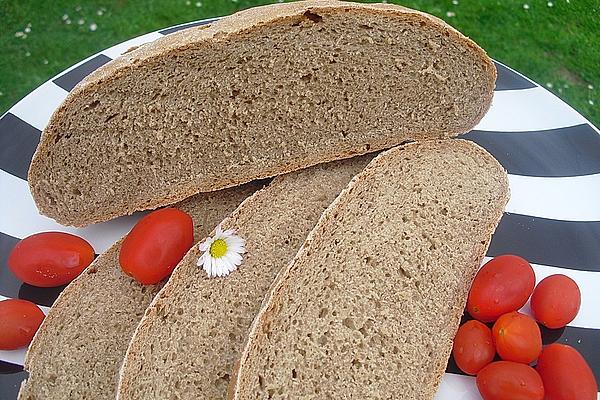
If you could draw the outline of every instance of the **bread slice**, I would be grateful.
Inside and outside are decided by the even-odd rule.
[[[19,398],[23,400],[60,399],[114,399],[115,395],[119,368],[132,335],[146,308],[163,284],[143,286],[121,272],[118,259],[122,240],[120,240],[100,256],[75,280],[64,290],[54,304],[32,343],[26,356],[25,367],[29,372],[29,378],[22,383]],[[195,235],[198,239],[204,237],[245,198],[258,188],[258,184],[251,183],[244,186],[206,194],[199,194],[175,206],[192,215],[194,223]]]
[[[446,140],[411,144],[382,153],[360,174],[326,211],[291,264],[279,275],[254,323],[238,369],[233,376],[231,397],[235,399],[338,399],[433,399],[447,362],[471,282],[479,266],[508,198],[507,176],[499,164],[485,151],[473,143],[460,140]]]
[[[277,273],[289,263],[322,213],[356,173],[366,165],[370,158],[366,156],[317,166],[275,178],[271,184],[248,199],[222,224],[224,229],[234,229],[246,242],[246,253],[240,268],[224,278],[208,278],[202,268],[195,265],[201,253],[196,245],[178,266],[169,282],[161,291],[146,312],[129,346],[122,369],[117,399],[208,399],[212,400],[225,398],[233,363],[239,357],[251,323],[266,293]]]
[[[211,191],[341,158],[392,147],[410,139],[444,138],[469,131],[483,117],[491,102],[496,73],[493,63],[475,43],[435,17],[394,5],[373,5],[324,0],[271,5],[243,11],[204,27],[186,29],[140,47],[97,70],[78,85],[51,118],[28,172],[31,190],[39,211],[63,224],[81,226],[141,210],[173,203],[198,192]]]

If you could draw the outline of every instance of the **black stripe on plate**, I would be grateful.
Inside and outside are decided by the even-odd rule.
[[[597,381],[600,386],[600,330],[567,326],[561,329],[551,330],[540,325],[542,336],[543,345],[547,345],[553,343],[560,343],[570,345],[579,351],[594,372]],[[463,375],[467,375],[459,369],[452,355],[451,355],[447,365],[446,372]],[[468,314],[464,314],[461,324],[466,321],[472,319]],[[491,328],[493,324],[486,324]],[[495,360],[499,360],[497,354]]]
[[[493,236],[487,255],[493,257],[503,254],[517,254],[532,263],[588,271],[600,271],[600,221],[565,221],[542,218],[510,213],[505,213],[502,218]]]
[[[103,54],[99,54],[71,70],[54,79],[53,82],[65,90],[70,91],[84,78],[92,72],[101,66],[112,60],[112,59]]]
[[[512,90],[527,89],[536,87],[536,84],[524,77],[514,72],[508,68],[498,62],[494,61],[497,70],[496,91],[508,90]]]
[[[5,374],[12,374],[17,373],[23,371],[23,367],[20,365],[14,364],[4,361],[0,360],[0,375]]]
[[[0,295],[11,298],[19,298],[31,301],[39,305],[51,306],[65,286],[49,288],[44,288],[36,287],[26,284],[21,281],[9,270],[7,261],[10,253],[19,240],[18,239],[4,233],[0,233]]]
[[[6,113],[0,120],[0,168],[5,171],[26,180],[30,162],[38,144],[40,139],[41,133],[38,129],[30,125],[16,116],[10,113]]]
[[[2,361],[0,361],[0,399],[11,400],[16,399],[22,381],[28,377],[28,373],[23,370],[22,366],[20,366]]]
[[[165,35],[166,35],[185,29],[197,26],[207,25],[219,19],[217,17],[216,19],[212,19],[192,22],[190,23],[174,27],[164,29],[159,31],[158,33]]]
[[[600,172],[600,135],[588,124],[575,125],[577,126],[538,131],[514,132],[472,131],[462,136],[462,138],[471,140],[488,150],[511,174],[546,177],[559,177],[595,174]]]

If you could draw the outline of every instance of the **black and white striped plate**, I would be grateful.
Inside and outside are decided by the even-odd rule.
[[[465,137],[483,146],[499,160],[509,173],[511,198],[487,254],[488,258],[505,253],[517,254],[532,262],[538,280],[555,273],[564,273],[578,282],[582,295],[582,307],[576,319],[563,330],[543,332],[544,343],[559,342],[567,343],[578,349],[590,363],[600,383],[600,314],[597,310],[600,301],[600,132],[578,113],[548,91],[502,64],[497,63],[498,79],[491,109],[480,123]],[[36,232],[54,230],[73,232],[87,239],[98,253],[105,251],[111,244],[129,230],[139,216],[126,217],[81,229],[63,227],[39,214],[29,192],[26,180],[28,167],[41,133],[52,113],[76,84],[89,73],[134,46],[142,44],[187,27],[209,23],[213,20],[203,20],[150,33],[109,48],[84,60],[37,88],[0,118],[0,298],[21,298],[34,301],[46,311],[63,288],[40,289],[21,283],[9,272],[6,262],[9,252],[18,240]],[[22,370],[24,351],[0,351],[0,399],[14,399],[21,381],[27,376]],[[451,360],[436,399],[479,399],[473,378],[462,374]]]

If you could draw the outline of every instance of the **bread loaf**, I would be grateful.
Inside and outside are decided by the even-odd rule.
[[[207,399],[212,400],[225,398],[234,361],[239,357],[251,323],[270,285],[278,272],[289,263],[322,213],[356,173],[364,167],[369,160],[366,156],[321,165],[275,178],[271,184],[242,203],[232,215],[223,222],[223,229],[235,229],[238,235],[246,241],[246,252],[239,268],[224,278],[208,278],[205,272],[196,264],[200,254],[198,246],[194,247],[177,267],[169,281],[147,310],[129,346],[122,369],[118,395],[119,400]]]
[[[410,144],[382,153],[359,174],[325,212],[290,265],[279,275],[253,325],[237,371],[233,373],[231,397],[236,400],[259,399],[432,399],[445,369],[470,285],[479,266],[508,199],[507,174],[490,155],[473,143],[461,140],[446,140]]]
[[[119,369],[129,341],[146,308],[163,284],[143,286],[124,274],[119,266],[119,253],[122,240],[120,240],[98,257],[77,279],[67,286],[56,301],[35,337],[26,355],[25,368],[29,373],[29,378],[22,383],[19,400],[38,400],[75,399],[114,400]],[[195,237],[199,239],[205,236],[245,198],[258,188],[257,184],[252,183],[244,186],[206,194],[199,194],[175,206],[193,216]]]
[[[81,226],[137,211],[173,203],[199,192],[211,191],[337,159],[388,148],[412,139],[446,138],[468,131],[480,120],[490,105],[496,73],[493,63],[476,44],[440,20],[420,12],[393,5],[351,3],[329,0],[322,0],[265,6],[243,11],[203,27],[187,29],[142,46],[101,67],[81,82],[52,116],[30,167],[28,180],[39,211],[63,224]]]

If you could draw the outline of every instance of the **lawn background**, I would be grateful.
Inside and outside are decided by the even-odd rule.
[[[34,88],[71,65],[96,52],[133,37],[176,24],[209,17],[226,15],[241,9],[274,1],[240,0],[150,0],[146,1],[108,0],[75,1],[71,0],[0,0],[0,115]],[[600,127],[600,0],[498,0],[400,0],[395,3],[422,10],[442,18],[480,44],[490,56],[518,70],[555,93],[593,122]]]

